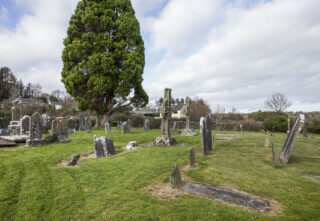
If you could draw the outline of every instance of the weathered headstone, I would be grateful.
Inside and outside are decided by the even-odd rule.
[[[171,106],[171,89],[167,88],[164,91],[164,98],[162,103],[160,107],[160,113],[162,118],[161,131],[161,136],[156,138],[156,142],[155,140],[156,145],[164,145],[169,146],[173,145],[177,143],[175,138],[170,136],[170,129],[169,124],[170,126],[170,120],[172,111]]]
[[[136,141],[132,141],[128,143],[126,147],[126,149],[130,149],[128,150],[134,149],[138,149],[138,143]]]
[[[244,125],[240,124],[240,132],[243,133],[243,126]]]
[[[129,134],[129,127],[128,122],[124,122],[122,126],[122,134]]]
[[[43,124],[42,118],[40,114],[36,112],[31,117],[30,127],[29,132],[30,130],[30,136],[28,140],[26,142],[26,147],[42,146],[44,143],[42,139],[43,132],[43,127],[42,122]]]
[[[91,133],[92,127],[92,122],[90,117],[89,116],[85,118],[85,130],[87,133]]]
[[[145,120],[145,125],[144,130],[148,130],[146,131],[150,130],[150,120],[148,119]]]
[[[78,154],[72,154],[70,157],[70,159],[67,165],[68,166],[75,166],[80,158],[80,155]]]
[[[86,130],[85,127],[85,119],[83,115],[84,114],[80,114],[79,119],[79,130],[81,131],[85,131]]]
[[[181,177],[179,167],[176,163],[171,170],[170,177],[170,181],[173,188],[179,188],[177,187],[181,186],[182,182],[181,181]]]
[[[305,124],[302,130],[303,137],[306,138],[308,137],[308,131],[306,126]]]
[[[128,122],[128,133],[132,132],[131,131],[131,119],[128,119],[127,124]]]
[[[107,139],[107,138],[103,136],[98,138],[95,135],[94,138],[94,146],[96,157],[97,158],[104,158],[110,156],[115,155],[115,151],[113,141],[112,139]]]
[[[68,118],[68,134],[74,134],[76,130],[76,126],[77,122],[74,118],[70,118],[69,120]]]
[[[202,125],[202,132],[201,136],[202,146],[203,154],[207,154],[211,151],[213,150],[212,141],[212,135],[211,124],[211,120],[210,115],[207,115],[206,118],[203,118]]]
[[[21,131],[21,122],[19,121],[10,121],[10,125],[8,127],[9,130],[11,135],[19,135]]]
[[[44,114],[42,115],[43,123],[43,132],[44,134],[48,134],[51,127],[52,121],[51,117],[46,114]]]
[[[109,122],[108,121],[105,125],[105,130],[106,134],[111,134],[111,127]]]
[[[65,118],[61,117],[58,117],[58,118],[52,121],[52,126],[51,130],[52,134],[52,138],[54,141],[58,141],[61,143],[65,143],[69,142],[68,137],[68,122]]]
[[[12,112],[12,121],[20,121],[21,106],[20,108],[21,103],[20,99],[16,99],[11,103],[13,103]]]
[[[21,130],[20,134],[29,134],[31,119],[29,116],[25,115],[21,120]]]
[[[275,158],[274,147],[274,143],[272,142],[271,146],[272,144],[271,148],[272,146],[272,158],[273,162],[273,166],[274,168],[276,164],[275,163]]]
[[[285,143],[281,153],[280,155],[280,159],[281,163],[285,163],[285,165],[288,161],[291,153],[295,144],[300,131],[303,127],[305,118],[303,114],[300,114],[297,118],[289,134],[288,135]]]
[[[270,146],[270,142],[269,138],[266,138],[265,141],[265,147],[269,147]]]
[[[190,127],[190,119],[192,112],[192,108],[191,110],[190,103],[191,99],[188,97],[186,97],[185,102],[186,100],[186,104],[184,106],[183,111],[186,117],[186,126],[184,130],[183,130],[181,135],[184,136],[195,136],[196,134],[194,130]]]
[[[189,152],[189,157],[190,161],[189,165],[191,168],[195,167],[195,155],[194,148],[192,147]]]

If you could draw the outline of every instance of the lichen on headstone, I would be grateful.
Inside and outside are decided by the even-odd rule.
[[[176,163],[172,168],[171,170],[170,177],[171,186],[174,188],[178,188],[182,184],[180,172],[179,167]]]

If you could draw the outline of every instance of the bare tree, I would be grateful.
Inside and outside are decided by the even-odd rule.
[[[287,108],[291,106],[292,104],[284,94],[280,93],[274,93],[265,100],[265,106],[272,111],[279,112],[284,112]]]

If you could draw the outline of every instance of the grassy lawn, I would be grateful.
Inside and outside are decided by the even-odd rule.
[[[71,154],[75,153],[84,154],[93,152],[93,135],[101,136],[106,134],[102,129],[88,134],[82,131],[68,137],[73,141],[68,144],[58,144],[46,146],[41,148],[23,149],[0,149],[0,220],[291,220],[320,220],[320,182],[313,181],[302,177],[306,175],[320,175],[320,136],[316,136],[314,141],[300,136],[289,161],[288,165],[279,165],[273,169],[271,149],[264,147],[265,135],[261,133],[245,133],[241,135],[242,140],[225,141],[214,143],[215,154],[207,156],[197,155],[196,162],[202,166],[198,169],[187,171],[186,175],[195,181],[217,187],[230,187],[266,198],[275,199],[282,207],[282,211],[276,216],[269,216],[247,212],[239,208],[231,207],[201,198],[185,195],[175,200],[162,200],[154,197],[146,192],[145,187],[155,182],[169,182],[169,173],[172,166],[177,162],[181,167],[188,164],[188,155],[190,147],[194,147],[199,154],[200,150],[200,137],[184,137],[176,136],[178,142],[191,144],[187,147],[167,148],[146,147],[117,156],[101,159],[88,159],[81,161],[82,166],[73,168],[59,168],[57,164],[68,159]],[[107,137],[112,137],[118,154],[127,143],[134,140],[140,144],[151,142],[160,134],[160,130],[153,130],[148,132],[141,130],[132,130],[132,134],[123,135],[113,127],[113,133]],[[275,150],[278,158],[287,134],[277,134],[270,138],[275,144]],[[233,134],[238,132],[223,132]]]

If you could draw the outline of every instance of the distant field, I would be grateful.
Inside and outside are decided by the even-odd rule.
[[[89,154],[93,153],[93,135],[105,136],[105,132],[101,130],[88,134],[82,131],[68,137],[73,141],[68,144],[58,144],[37,148],[28,149],[22,148],[11,148],[0,149],[0,220],[291,220],[319,220],[320,214],[320,182],[302,177],[308,175],[320,175],[320,136],[313,140],[300,136],[294,149],[288,165],[279,165],[273,168],[272,161],[271,149],[264,147],[265,134],[249,132],[242,134],[230,131],[220,132],[213,131],[215,138],[220,139],[215,134],[239,134],[242,140],[222,141],[214,143],[215,154],[204,156],[200,153],[200,137],[186,137],[176,136],[178,142],[191,144],[187,147],[169,148],[143,147],[138,150],[103,159],[88,159],[81,161],[81,166],[73,168],[58,168],[59,163],[68,159],[72,153]],[[176,163],[182,167],[188,164],[188,155],[190,147],[195,147],[197,154],[196,160],[201,168],[187,171],[185,175],[196,182],[218,187],[229,187],[256,195],[263,198],[272,199],[280,203],[282,211],[274,217],[261,214],[247,212],[240,208],[236,208],[194,196],[186,195],[181,196],[174,200],[163,200],[152,196],[146,191],[146,187],[154,183],[168,183],[170,169]],[[113,138],[117,153],[121,152],[128,141],[136,141],[140,144],[151,142],[160,134],[160,130],[153,130],[148,132],[141,130],[132,130],[132,134],[122,135],[119,130],[113,128],[112,135],[107,136]],[[279,133],[269,139],[275,143],[277,161],[287,134]]]

